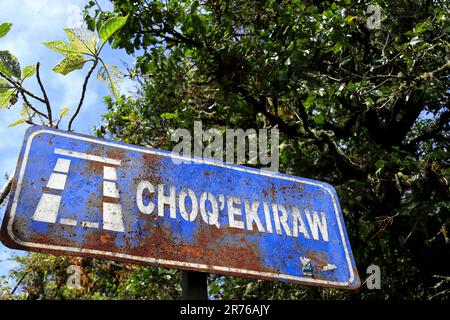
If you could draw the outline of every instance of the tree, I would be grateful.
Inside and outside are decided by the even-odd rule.
[[[105,21],[99,26],[98,35],[88,30],[80,28],[68,28],[64,29],[69,41],[57,40],[43,43],[48,48],[63,55],[64,59],[53,68],[54,72],[65,75],[76,70],[82,69],[87,62],[92,62],[91,67],[85,77],[79,102],[69,121],[67,130],[71,132],[73,123],[82,107],[89,79],[99,63],[102,64],[97,77],[108,83],[114,97],[118,98],[117,83],[119,75],[115,66],[108,66],[100,56],[102,49],[112,35],[126,23],[127,17],[116,16]],[[62,109],[57,121],[53,114],[52,108],[40,76],[40,63],[21,69],[18,59],[8,51],[0,51],[0,109],[8,108],[15,105],[20,97],[23,103],[22,118],[9,126],[15,126],[23,123],[34,124],[37,117],[41,125],[58,128],[62,118],[71,111],[66,108]],[[23,81],[35,75],[43,96],[38,96],[25,88]],[[6,36],[12,27],[12,23],[1,23],[0,28],[0,38]],[[30,102],[31,98],[40,103],[45,105],[45,112],[40,111],[35,105]]]
[[[86,9],[86,23],[91,30],[113,15],[128,16],[128,23],[111,38],[113,46],[126,49],[128,53],[137,55],[137,65],[130,73],[140,84],[137,96],[107,99],[109,113],[104,115],[104,124],[95,131],[97,135],[140,145],[171,149],[170,133],[176,128],[193,128],[193,120],[202,120],[205,127],[256,129],[276,126],[280,131],[280,172],[326,181],[335,186],[338,192],[358,269],[364,280],[366,267],[373,263],[380,266],[382,279],[381,290],[371,291],[363,287],[356,292],[304,287],[296,285],[210,275],[210,294],[225,298],[348,298],[361,299],[380,298],[447,299],[450,290],[449,259],[449,134],[449,9],[446,1],[424,1],[380,0],[370,7],[367,1],[229,1],[225,0],[177,1],[112,0],[114,12],[105,12],[91,0]],[[176,291],[177,281],[165,281]],[[146,281],[146,287],[153,288],[152,281]],[[137,274],[148,267],[140,267]]]

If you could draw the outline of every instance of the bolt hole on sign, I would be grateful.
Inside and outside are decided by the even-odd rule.
[[[146,148],[38,126],[27,129],[14,177],[12,189],[1,231],[2,242],[12,248],[57,254],[86,256],[142,264],[269,280],[293,282],[302,284],[347,289],[357,289],[360,283],[337,196],[333,187],[323,182],[201,158],[186,157],[170,152]]]

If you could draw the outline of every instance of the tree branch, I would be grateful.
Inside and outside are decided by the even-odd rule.
[[[1,206],[10,192],[13,180],[12,175],[7,181],[0,191],[0,204]]]
[[[45,100],[35,95],[24,88],[18,83],[0,71],[0,76],[6,80],[14,86],[17,90],[21,91],[26,94],[38,101],[44,103],[45,103]]]
[[[73,122],[78,115],[83,104],[87,87],[88,81],[97,65],[99,61],[97,57],[96,57],[93,64],[90,69],[85,79],[83,84],[81,96],[77,107],[75,112],[69,122],[68,127],[68,131],[71,131]]]
[[[34,112],[47,119],[49,118],[46,115],[35,108],[34,108],[28,100],[28,99],[22,90],[19,88],[18,90],[24,101],[24,102],[27,106],[29,108]]]
[[[48,117],[47,118],[49,122],[50,127],[53,127],[52,115],[52,111],[49,99],[48,98],[46,91],[42,83],[40,76],[40,62],[38,62],[36,66],[36,77],[39,85],[44,97],[44,102],[47,108],[47,113]]]
[[[313,139],[314,142],[318,147],[323,148],[325,144],[333,154],[336,165],[341,172],[344,173],[350,172],[354,176],[363,177],[365,174],[365,168],[362,166],[356,163],[349,157],[334,143],[329,135],[322,130],[318,131],[313,130],[309,127],[308,118],[306,111],[301,99],[297,99],[296,105],[302,118],[303,122],[303,126],[309,137]],[[344,128],[346,129],[333,126],[332,130],[336,136],[343,135],[343,132],[350,127],[353,123],[353,119],[349,119]],[[326,123],[322,126],[326,129]],[[355,119],[356,119],[356,114],[354,115]]]
[[[32,271],[34,270],[31,268],[27,270],[22,274],[21,278],[17,281],[17,282],[15,286],[11,292],[10,294],[13,295],[20,285],[22,281],[23,281],[26,276],[27,275]]]
[[[299,97],[297,100],[296,98],[296,106],[298,111],[299,111],[302,121],[303,126],[308,135],[312,137],[315,137],[314,133],[311,130],[308,123],[308,116],[306,112],[306,110],[302,101]]]
[[[445,126],[449,124],[450,118],[450,111],[447,110],[441,114],[439,118],[433,126],[429,128],[424,130],[424,132],[411,140],[405,147],[409,150],[415,150],[417,143],[427,140],[434,137],[435,134],[444,129],[445,129]]]
[[[261,103],[247,91],[247,90],[240,86],[236,86],[237,92],[241,94],[244,98],[247,103],[254,108],[257,112],[261,112],[269,121],[273,126],[277,125],[279,129],[283,132],[290,138],[292,138],[300,136],[300,132],[293,126],[288,125],[283,119],[268,112],[265,105]]]
[[[306,112],[304,108],[302,109],[301,100],[298,104],[300,113],[303,118],[303,122],[306,134],[301,132],[294,126],[288,125],[283,119],[268,112],[265,105],[261,103],[246,90],[238,85],[235,89],[243,96],[247,103],[265,116],[272,125],[277,125],[281,132],[285,133],[288,138],[297,138],[299,137],[312,139],[315,144],[320,148],[324,148],[325,144],[335,157],[335,162],[339,170],[345,175],[364,177],[366,173],[366,169],[362,166],[356,163],[341,150],[323,130],[318,131],[317,133],[309,127]]]

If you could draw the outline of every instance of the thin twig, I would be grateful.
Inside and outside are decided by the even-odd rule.
[[[97,0],[94,0],[95,3],[99,9],[102,14],[103,12],[103,11],[99,4],[98,4]]]
[[[31,272],[32,271],[34,270],[31,268],[27,270],[26,270],[21,277],[14,288],[11,292],[10,294],[13,295],[18,288],[21,283],[27,274]]]
[[[49,123],[50,127],[53,127],[52,114],[51,105],[44,87],[41,80],[40,75],[40,63],[38,62],[36,66],[36,75],[39,85],[44,96],[44,102],[47,108],[47,111]]]
[[[19,88],[18,90],[23,99],[25,104],[34,112],[42,116],[47,119],[48,119],[46,115],[35,108],[34,108],[28,100],[24,92]],[[42,123],[42,120],[41,121]]]
[[[0,71],[0,76],[6,80],[10,83],[18,90],[19,90],[40,102],[45,103],[45,100],[35,95],[24,88],[19,84],[15,81]]]
[[[3,187],[2,188],[0,192],[0,205],[2,204],[8,195],[11,189],[12,183],[12,179],[13,181],[12,175],[7,181]]]
[[[98,58],[96,58],[87,75],[85,79],[83,84],[81,96],[77,107],[75,112],[69,122],[68,127],[68,131],[71,131],[73,122],[77,116],[80,111],[81,108],[84,101],[86,91],[88,82],[92,74],[98,63]]]

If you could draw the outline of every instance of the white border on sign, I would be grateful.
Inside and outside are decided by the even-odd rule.
[[[31,133],[28,139],[19,173],[18,181],[15,195],[12,204],[7,229],[10,238],[17,243],[25,247],[71,252],[86,253],[96,255],[108,256],[176,267],[188,267],[208,271],[212,270],[247,275],[259,276],[263,277],[289,280],[306,283],[311,283],[335,286],[349,287],[354,279],[354,274],[340,218],[336,200],[333,193],[326,186],[312,182],[293,177],[286,177],[280,176],[268,171],[261,171],[257,172],[243,167],[237,167],[228,165],[224,163],[216,162],[205,159],[192,158],[174,154],[169,154],[155,150],[139,148],[95,139],[62,132],[42,129]],[[12,228],[20,194],[26,166],[33,138],[42,133],[46,133],[82,140],[91,143],[103,145],[134,151],[168,157],[221,167],[234,170],[302,183],[317,186],[323,188],[330,194],[333,204],[344,250],[346,257],[350,277],[347,282],[338,282],[295,276],[281,273],[263,272],[243,269],[186,262],[131,255],[98,250],[73,247],[42,244],[23,241],[17,238],[14,234]]]

